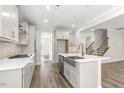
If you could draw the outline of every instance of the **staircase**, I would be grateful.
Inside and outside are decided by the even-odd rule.
[[[86,53],[91,55],[104,56],[104,55],[107,51],[109,49],[108,44],[108,39],[110,38],[106,37],[108,38],[105,38],[101,41],[99,42],[97,46],[95,46],[95,42],[93,42],[88,46],[90,47],[86,48]]]

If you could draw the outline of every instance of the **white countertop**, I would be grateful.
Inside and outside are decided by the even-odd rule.
[[[30,58],[31,60],[34,56],[34,54],[32,54],[32,56],[28,58],[21,58],[15,59],[11,59],[5,58],[7,59],[0,60],[0,71],[10,70],[17,69],[24,68],[24,66],[26,66],[30,61],[31,63]]]
[[[104,57],[92,55],[86,55],[82,56],[81,53],[62,53],[58,54],[61,55],[65,57],[72,56],[76,56],[83,57],[85,59],[80,59],[74,60],[80,63],[85,62],[91,62],[98,61],[109,60],[111,58],[107,57]]]

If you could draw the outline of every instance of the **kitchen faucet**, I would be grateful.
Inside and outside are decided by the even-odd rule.
[[[80,43],[78,49],[79,52],[80,48],[82,48],[81,51],[81,55],[84,56],[84,54],[83,43]]]

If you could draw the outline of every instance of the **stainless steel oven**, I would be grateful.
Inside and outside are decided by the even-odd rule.
[[[63,76],[64,72],[64,57],[60,55],[59,56],[59,62],[58,63],[60,75],[61,73]]]

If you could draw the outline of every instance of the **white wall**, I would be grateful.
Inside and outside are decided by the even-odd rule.
[[[86,55],[86,37],[91,37],[91,41],[92,43],[95,39],[95,35],[94,32],[90,32],[86,31],[87,32],[81,32],[81,39],[80,37],[82,44],[83,42],[84,52]]]
[[[95,46],[98,46],[99,42],[100,42],[106,38],[107,38],[107,30],[103,29],[99,29],[94,31],[95,35]]]
[[[40,65],[41,63],[41,31],[42,30],[38,29],[36,31],[36,65]]]
[[[54,52],[53,56],[54,54],[54,60],[56,64],[58,61],[58,57],[57,52],[58,54],[57,49],[57,44],[56,35],[56,31],[53,31],[54,36],[53,34],[54,38],[53,36],[54,46]]]
[[[68,44],[69,42],[68,48],[69,46],[69,52],[75,52],[76,51],[75,44],[75,31],[73,30],[71,31],[69,31],[69,41]]]
[[[108,35],[109,39],[108,45],[110,48],[104,56],[106,56],[112,58],[108,61],[104,61],[103,63],[109,62],[113,62],[119,60],[124,60],[124,31],[119,31],[121,30],[116,31],[116,30],[109,29],[108,31]]]
[[[74,35],[75,34],[74,38],[75,42],[75,47],[77,52],[79,52],[79,46],[81,42],[81,35],[79,30],[75,31]]]

